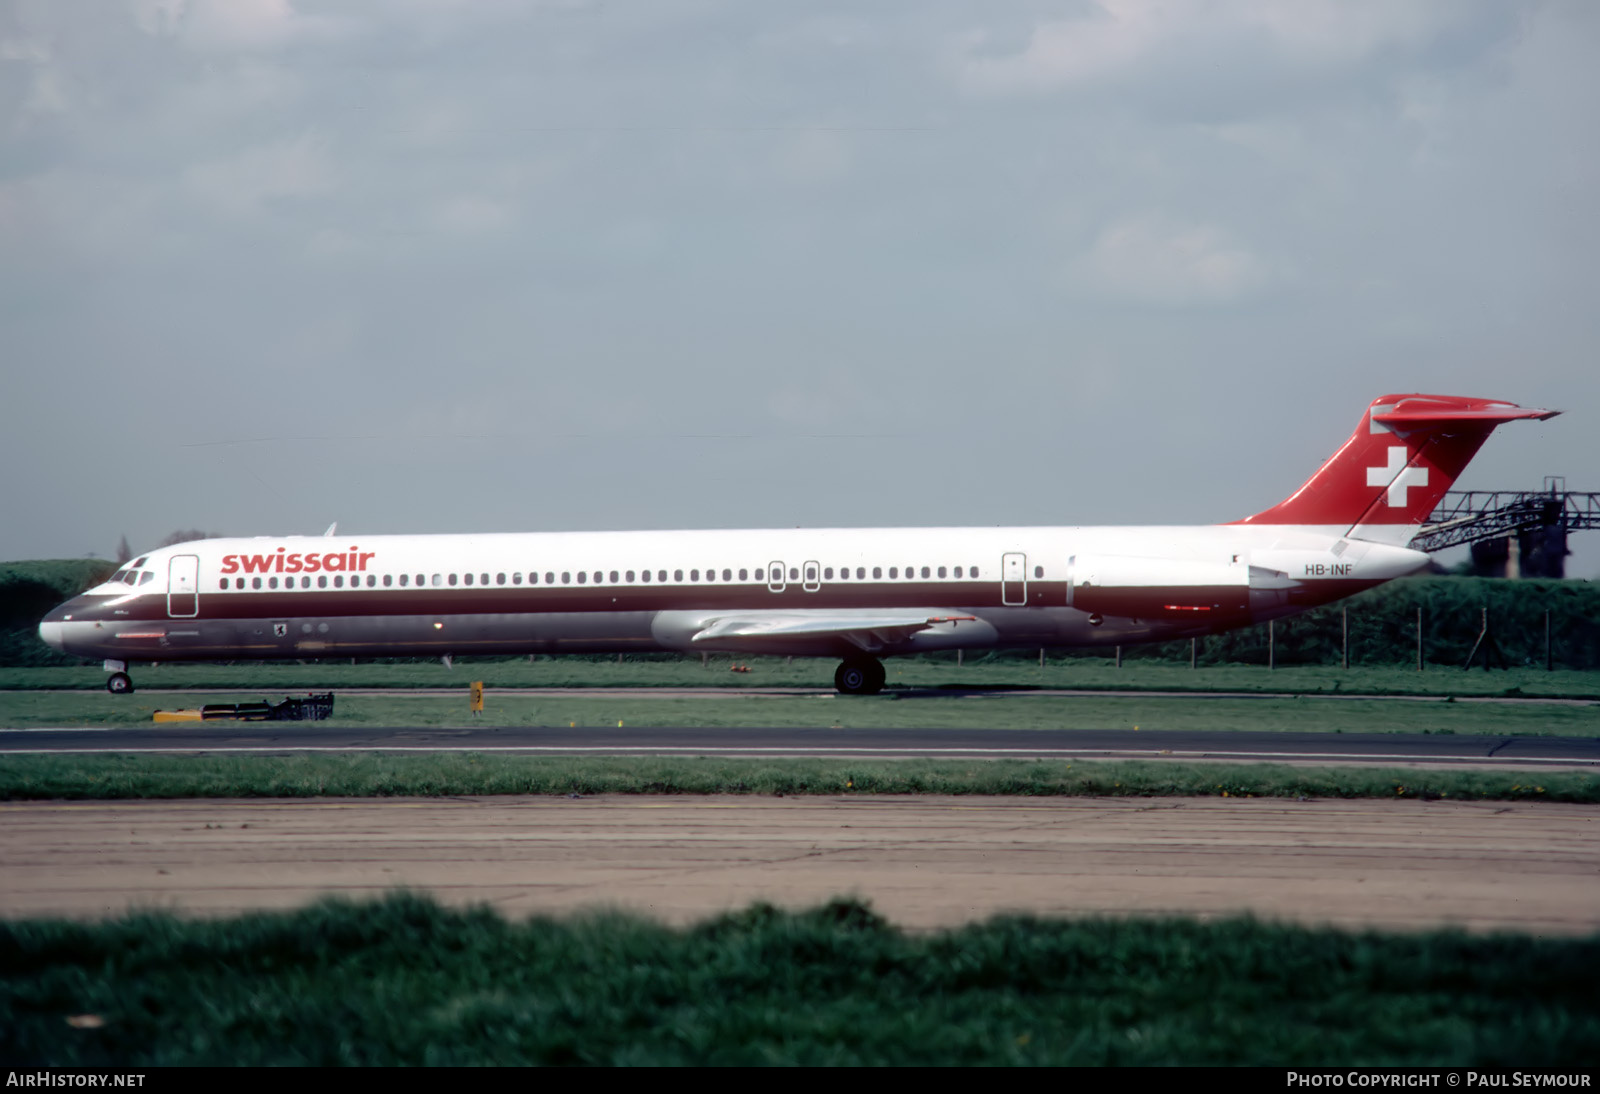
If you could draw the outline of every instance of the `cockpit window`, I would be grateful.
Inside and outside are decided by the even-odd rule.
[[[137,569],[143,567],[147,560],[148,556],[144,556],[137,559],[132,563],[130,568]]]
[[[146,571],[140,574],[138,584],[142,586],[149,583],[153,580],[154,576],[153,572]]]
[[[108,583],[114,583],[123,582],[126,578],[129,571],[125,569],[117,570],[108,580]]]

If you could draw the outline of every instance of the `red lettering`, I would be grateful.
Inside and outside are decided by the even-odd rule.
[[[281,547],[277,549],[278,555],[277,553],[276,571],[280,573],[284,571],[284,556],[283,552],[287,549]]]
[[[237,572],[238,568],[238,555],[228,555],[223,557],[222,573],[229,574]]]
[[[303,564],[303,570],[306,572],[318,572],[321,568],[321,556],[314,554],[304,555]]]
[[[345,555],[338,553],[332,553],[330,552],[322,556],[322,563],[323,569],[329,572],[343,571],[345,568]]]
[[[248,555],[242,556],[245,573],[265,572],[270,571],[274,556]]]
[[[359,557],[359,569],[363,571],[367,570],[367,563],[371,558],[375,557],[376,552],[362,552]]]
[[[291,553],[286,556],[285,561],[285,571],[292,573],[299,572],[302,568],[302,561],[301,556],[297,553]]]

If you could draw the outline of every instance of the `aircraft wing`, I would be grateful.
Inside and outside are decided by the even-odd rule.
[[[823,611],[800,613],[763,612],[747,613],[709,620],[690,640],[694,643],[718,642],[733,639],[783,639],[801,637],[838,637],[851,642],[866,650],[874,650],[903,641],[918,632],[942,624],[956,624],[977,619],[970,615],[930,615],[925,612],[898,612],[890,610],[873,612]]]

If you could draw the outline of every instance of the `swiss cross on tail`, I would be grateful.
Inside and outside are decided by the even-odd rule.
[[[1386,489],[1385,502],[1390,508],[1407,509],[1407,489],[1413,486],[1422,487],[1428,485],[1429,471],[1426,466],[1408,466],[1409,454],[1404,446],[1396,445],[1387,448],[1387,462],[1384,466],[1367,468],[1367,486],[1372,487],[1381,487]]]
[[[1449,396],[1412,394],[1385,396],[1373,402],[1354,433],[1302,487],[1280,504],[1236,523],[1303,526],[1356,538],[1403,545],[1408,543],[1496,426],[1518,419],[1547,419],[1559,412],[1520,407],[1504,402]]]

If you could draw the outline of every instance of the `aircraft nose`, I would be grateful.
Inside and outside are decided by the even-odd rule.
[[[78,599],[57,606],[47,613],[39,624],[38,631],[40,639],[58,652],[66,652],[64,646],[67,625],[72,618],[72,610],[78,606]]]

